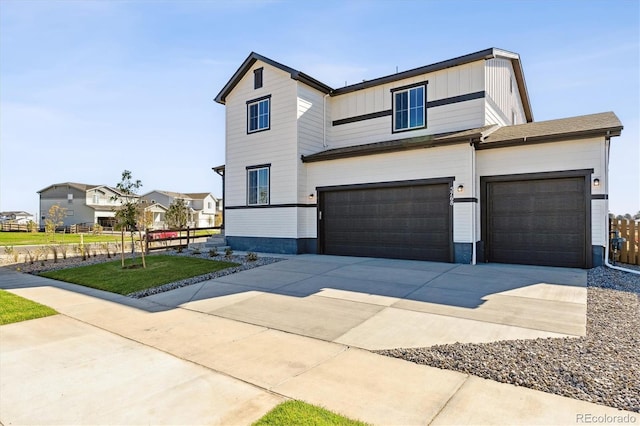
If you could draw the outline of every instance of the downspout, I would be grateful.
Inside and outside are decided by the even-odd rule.
[[[604,227],[606,235],[605,240],[605,252],[604,265],[609,268],[617,270],[634,274],[640,275],[640,271],[634,270],[612,265],[609,262],[609,218],[608,220],[609,204],[608,197],[605,200],[605,212],[606,210],[605,219],[605,225]],[[604,166],[605,172],[605,192],[608,196],[609,193],[609,177],[608,173],[609,163],[610,137],[605,137],[605,162]]]
[[[330,94],[328,93],[324,95],[323,100],[323,147],[327,149],[326,136],[326,100],[329,95],[330,97]]]
[[[471,264],[476,266],[477,260],[477,256],[476,247],[477,243],[476,232],[476,220],[477,210],[479,202],[472,202],[472,216],[471,214],[472,222],[471,230],[472,232],[472,255]],[[476,149],[475,144],[472,140],[470,143],[471,151],[471,197],[479,201],[476,197]]]

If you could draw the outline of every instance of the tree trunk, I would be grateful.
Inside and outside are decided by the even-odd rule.
[[[143,268],[146,269],[145,250],[144,244],[143,242],[142,235],[140,235],[140,239],[141,255],[142,260]]]
[[[121,265],[123,269],[125,266],[124,244],[124,229],[122,229],[121,232]]]

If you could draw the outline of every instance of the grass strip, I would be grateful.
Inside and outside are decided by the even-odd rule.
[[[0,325],[9,324],[48,316],[57,314],[57,312],[53,309],[35,302],[6,291],[0,289]]]
[[[271,426],[294,425],[302,425],[327,426],[331,425],[350,426],[364,426],[368,424],[362,422],[353,420],[327,410],[301,401],[294,400],[290,400],[278,405],[253,424],[253,426]]]
[[[0,246],[42,245],[71,244],[79,244],[81,240],[80,234],[48,234],[41,232],[37,233],[23,232],[0,232]],[[82,240],[85,244],[101,242],[108,242],[115,243],[120,242],[121,238],[120,234],[106,234],[100,235],[84,234]],[[129,242],[130,238],[128,234],[125,237],[125,242]]]
[[[142,269],[141,260],[138,256],[136,259],[126,259],[125,268],[122,268],[120,260],[109,262],[45,272],[39,274],[42,276],[124,295],[169,283],[217,271],[231,267],[238,266],[236,263],[181,256],[163,255],[146,256],[146,268]]]

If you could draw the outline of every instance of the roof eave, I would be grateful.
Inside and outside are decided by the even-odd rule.
[[[487,149],[508,147],[526,144],[533,144],[551,142],[556,142],[561,140],[576,139],[582,139],[592,137],[615,137],[620,136],[623,128],[622,126],[616,126],[616,127],[578,131],[527,137],[522,137],[494,142],[488,141],[479,143],[477,147],[478,150]]]

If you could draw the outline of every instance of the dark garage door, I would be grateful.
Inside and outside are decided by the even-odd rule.
[[[336,190],[325,190],[320,192],[322,217],[320,222],[321,242],[321,251],[326,254],[427,260],[448,262],[452,260],[452,234],[449,199],[449,183],[411,185],[384,187],[371,187]]]
[[[587,217],[587,210],[585,190],[585,176],[576,177],[486,182],[486,200],[485,223],[487,260],[491,262],[573,267],[587,267],[587,227],[590,222]]]

